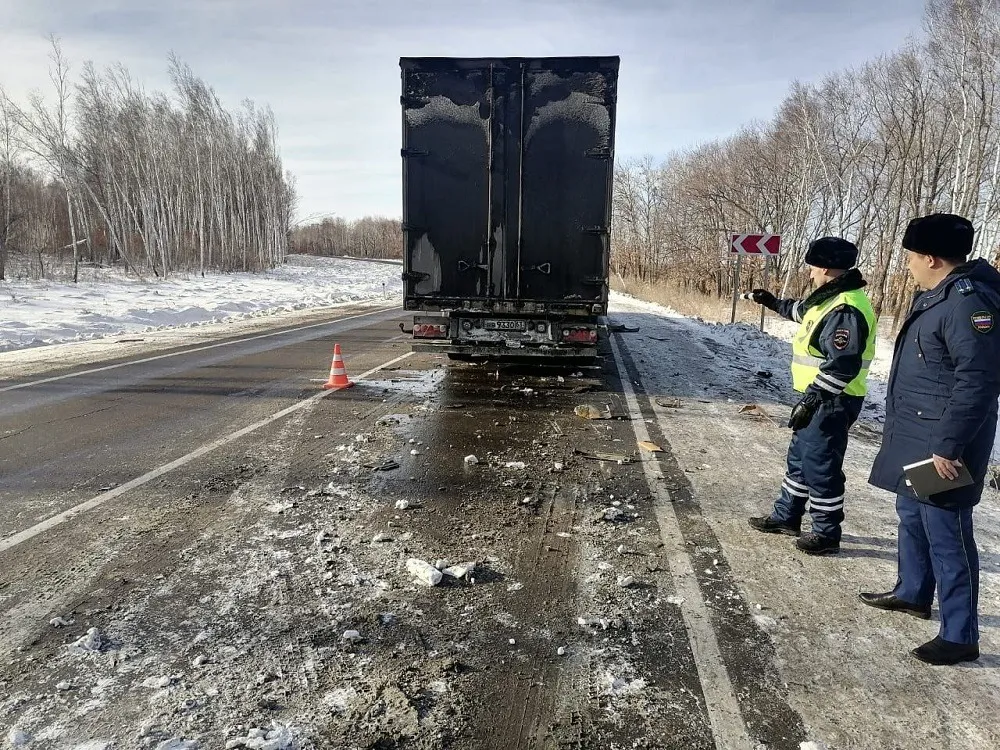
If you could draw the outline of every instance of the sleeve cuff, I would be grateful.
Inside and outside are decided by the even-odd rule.
[[[826,373],[820,372],[816,377],[813,382],[816,387],[834,395],[840,395],[847,388],[848,383],[836,377]]]
[[[965,447],[953,440],[946,439],[932,442],[931,449],[932,454],[951,460],[956,460],[960,459]]]

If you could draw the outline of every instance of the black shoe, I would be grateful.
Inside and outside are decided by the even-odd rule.
[[[867,593],[863,592],[858,595],[861,602],[869,606],[889,611],[902,612],[926,620],[931,618],[931,605],[922,606],[904,601],[891,592],[881,593]]]
[[[959,644],[948,641],[936,636],[934,639],[914,649],[910,653],[920,661],[933,665],[952,665],[967,661],[974,661],[979,658],[980,652],[977,644]]]
[[[756,530],[766,533],[774,533],[792,536],[799,536],[800,532],[799,526],[783,522],[778,521],[769,516],[764,516],[760,517],[750,517],[748,520],[749,525]]]
[[[809,533],[800,537],[796,542],[796,547],[800,550],[811,555],[817,555],[834,554],[839,553],[840,549],[839,541],[813,533]]]

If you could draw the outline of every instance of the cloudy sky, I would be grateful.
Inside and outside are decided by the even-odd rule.
[[[399,56],[465,56],[620,55],[617,157],[651,155],[658,159],[672,151],[729,134],[751,120],[770,118],[794,79],[811,81],[899,48],[909,36],[920,35],[924,0],[0,0],[0,84],[16,99],[47,84],[47,34],[56,33],[75,71],[87,59],[101,66],[120,61],[149,89],[167,89],[166,55],[173,50],[234,109],[244,98],[272,106],[278,121],[283,159],[297,177],[300,220],[332,214],[354,219],[369,214],[400,216],[400,165]]]

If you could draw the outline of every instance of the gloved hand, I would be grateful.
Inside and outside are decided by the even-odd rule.
[[[807,392],[794,407],[789,418],[788,425],[794,432],[804,428],[809,425],[815,413],[823,402],[823,398],[818,393],[812,392]]]
[[[775,295],[768,291],[763,289],[755,289],[744,294],[744,298],[749,299],[771,310],[776,310],[778,304],[778,300]]]

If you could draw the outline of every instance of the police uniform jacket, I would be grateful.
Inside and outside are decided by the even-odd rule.
[[[975,260],[956,269],[934,289],[918,294],[896,340],[888,388],[882,446],[874,462],[869,482],[878,487],[942,507],[959,508],[977,504],[981,496],[995,438],[1000,390],[1000,274],[984,260]],[[902,466],[929,458],[934,454],[964,461],[976,484],[933,495],[929,500],[919,499],[905,483]]]
[[[842,395],[846,384],[857,378],[866,365],[862,360],[871,331],[863,313],[858,308],[847,305],[839,305],[824,316],[810,333],[810,345],[823,355],[823,362],[815,379],[806,389],[806,393],[815,392],[825,399]],[[788,299],[778,300],[775,310],[779,315],[796,322],[801,322],[809,308],[820,305],[843,292],[862,289],[867,283],[857,269],[853,269],[821,286],[803,300]]]

